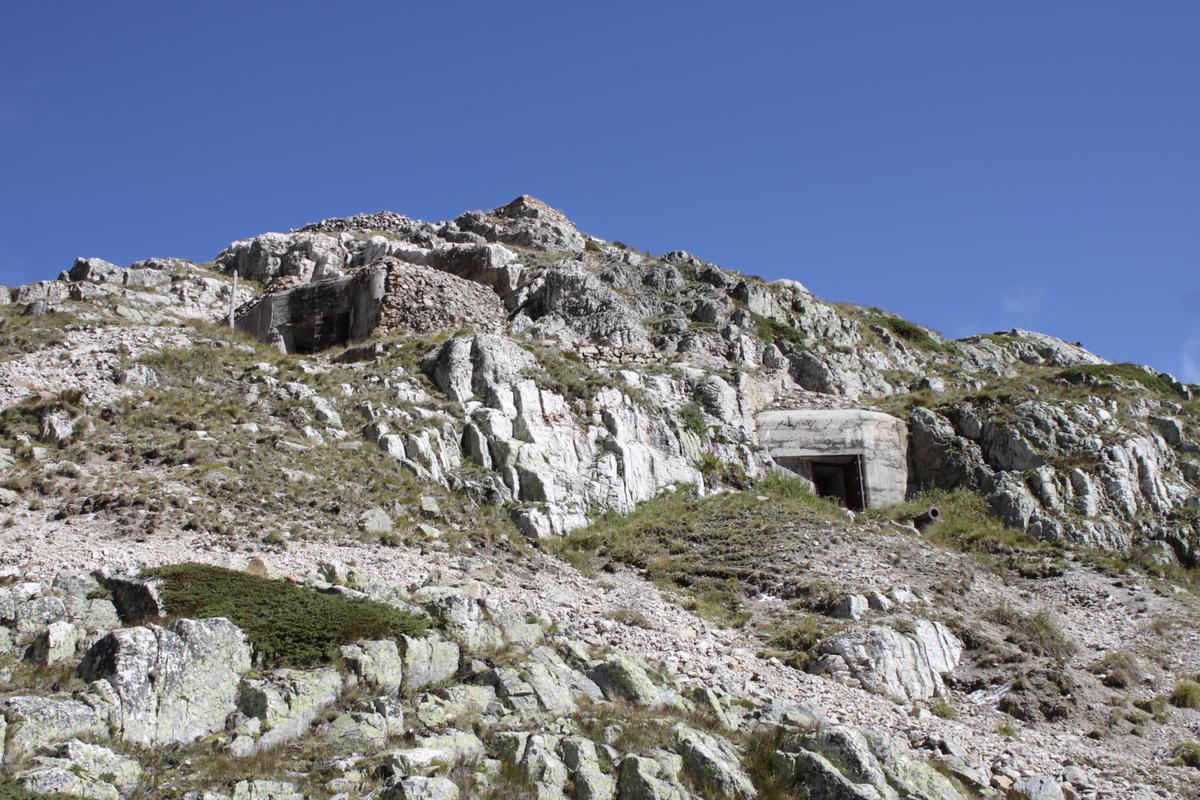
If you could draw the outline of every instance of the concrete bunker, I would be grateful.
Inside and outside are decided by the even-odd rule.
[[[334,346],[367,338],[378,325],[387,276],[387,267],[379,266],[361,270],[347,276],[311,282],[280,291],[264,293],[239,311],[236,322],[238,328],[289,353],[312,353]]]
[[[506,316],[502,302],[493,289],[436,269],[384,257],[347,275],[267,291],[237,311],[236,327],[288,353],[312,353],[334,346],[362,341],[376,334],[395,332],[423,334],[456,330],[466,325],[482,333],[502,329]]]
[[[811,481],[817,494],[838,500],[851,510],[873,508],[904,501],[907,487],[907,427],[904,421],[884,413],[859,409],[798,409],[762,412],[757,418],[760,442],[778,465]]]

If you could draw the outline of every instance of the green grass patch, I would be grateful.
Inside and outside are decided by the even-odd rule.
[[[1196,769],[1200,769],[1200,743],[1193,741],[1185,741],[1177,745],[1173,750],[1174,764],[1180,766],[1187,766]]]
[[[1122,363],[1114,364],[1083,365],[1062,370],[1057,373],[1056,377],[1071,384],[1086,386],[1101,394],[1116,395],[1126,390],[1130,384],[1138,385],[1153,395],[1175,399],[1181,397],[1173,386],[1157,373],[1135,364]]]
[[[869,518],[902,521],[912,520],[932,507],[937,507],[941,515],[939,521],[923,529],[924,537],[936,545],[952,550],[978,554],[995,567],[1014,571],[1026,577],[1044,577],[1062,573],[1062,548],[1052,543],[1041,541],[1021,531],[1006,526],[991,514],[983,497],[977,493],[964,489],[925,491],[910,501],[866,512]]]
[[[1077,645],[1069,639],[1053,613],[1046,609],[1040,609],[1032,614],[1022,612],[1006,602],[1002,602],[987,614],[987,619],[1008,629],[1009,639],[1031,653],[1048,657],[1061,663],[1071,656],[1077,649]]]
[[[1137,685],[1145,674],[1138,659],[1129,653],[1121,651],[1113,651],[1091,664],[1088,669],[1095,674],[1102,676],[1102,680],[1105,685],[1114,688],[1128,689]]]
[[[379,639],[423,635],[428,627],[425,619],[378,602],[322,593],[280,580],[272,580],[220,567],[191,563],[149,569],[144,576],[162,578],[164,603],[173,617],[225,617],[242,629],[255,648],[257,662],[263,667],[306,666],[327,661],[337,646],[363,639]]]
[[[686,404],[681,408],[678,416],[681,424],[685,430],[688,430],[703,438],[708,434],[708,427],[703,410],[695,402]]]
[[[764,627],[763,632],[766,642],[766,649],[762,655],[766,657],[776,657],[789,666],[803,671],[816,656],[820,645],[838,626],[831,621],[821,617],[807,614],[798,618],[789,618]]]
[[[59,793],[49,794],[38,794],[27,791],[14,779],[5,775],[0,775],[0,800],[79,800],[78,796]]]
[[[931,706],[930,710],[934,715],[944,719],[948,719],[952,720],[958,718],[958,713],[954,707],[944,701],[938,701]]]
[[[608,513],[586,528],[574,532],[550,545],[559,556],[580,567],[612,559],[640,568],[658,585],[683,595],[687,606],[706,618],[723,625],[738,625],[746,622],[745,601],[746,595],[768,590],[776,594],[799,593],[796,568],[770,556],[774,549],[788,553],[796,524],[810,523],[825,526],[845,524],[843,512],[836,504],[812,494],[804,481],[773,475],[750,485],[745,491],[733,491],[702,497],[690,490],[682,490],[644,502],[628,515]]]
[[[779,345],[785,343],[791,345],[793,350],[805,350],[805,338],[803,332],[795,327],[778,321],[774,319],[750,312],[753,318],[757,335],[765,343]]]
[[[918,349],[930,353],[948,353],[957,352],[954,345],[934,337],[926,328],[897,316],[876,310],[864,313],[864,318],[868,323],[880,326],[901,340]]]

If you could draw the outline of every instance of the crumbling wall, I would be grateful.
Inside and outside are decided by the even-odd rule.
[[[281,291],[265,293],[240,310],[235,322],[238,328],[278,347],[285,352],[313,352],[337,345],[366,338],[377,328],[386,284],[387,266],[382,264],[360,270],[347,276],[308,283]]]
[[[288,352],[314,352],[334,346],[360,341],[374,335],[398,332],[423,334],[469,328],[481,332],[501,331],[507,318],[501,300],[491,289],[444,272],[386,257],[343,277],[311,282],[275,291],[269,290],[238,311],[236,327]]]

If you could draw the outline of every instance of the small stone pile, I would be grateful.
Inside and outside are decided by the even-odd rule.
[[[506,319],[505,311],[498,295],[487,287],[444,272],[386,257],[388,272],[377,332],[397,332],[428,333],[469,327],[482,332],[495,332],[503,329]]]
[[[382,211],[374,214],[360,214],[344,218],[330,218],[306,225],[298,229],[299,232],[328,233],[376,231],[405,231],[421,224],[405,216],[389,211]]]

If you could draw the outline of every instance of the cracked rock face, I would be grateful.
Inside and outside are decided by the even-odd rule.
[[[78,671],[85,680],[106,682],[111,688],[116,702],[110,713],[123,741],[145,746],[190,742],[223,728],[227,715],[234,710],[240,678],[250,667],[250,648],[242,631],[228,621],[220,618],[205,620],[178,620],[166,628],[153,625],[117,630],[97,642],[85,656]]]
[[[941,623],[918,619],[913,621],[911,633],[903,634],[883,625],[873,625],[864,630],[832,637],[822,645],[823,656],[812,668],[817,674],[828,673],[858,682],[865,688],[902,701],[924,700],[945,694],[946,688],[942,676],[957,667],[964,645]]]

